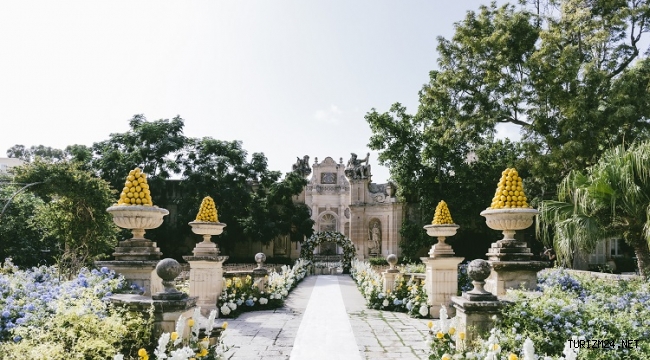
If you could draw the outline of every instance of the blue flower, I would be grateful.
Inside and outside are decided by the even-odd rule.
[[[5,318],[7,318],[11,316],[11,313],[9,311],[5,310],[2,313],[2,317]]]
[[[101,273],[106,274],[107,274],[111,271],[106,267],[103,267],[100,269]]]
[[[22,338],[21,336],[17,335],[18,336],[14,336],[13,340],[15,343],[19,342]]]
[[[247,306],[251,306],[251,308],[254,304],[254,301],[251,299],[249,299],[245,301],[245,303]]]

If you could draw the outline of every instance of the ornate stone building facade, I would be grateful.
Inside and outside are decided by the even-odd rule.
[[[376,256],[386,256],[392,253],[400,255],[399,243],[401,239],[399,232],[403,218],[403,204],[396,200],[392,183],[376,184],[371,182],[371,168],[369,164],[369,154],[363,159],[358,159],[356,154],[352,154],[346,165],[341,157],[338,163],[329,156],[321,162],[316,158],[310,169],[304,166],[310,157],[299,159],[293,169],[302,169],[303,175],[307,177],[311,174],[308,184],[296,200],[307,205],[315,222],[314,228],[315,232],[330,231],[338,231],[351,239],[357,249],[357,257],[361,259]],[[322,243],[317,251],[322,254],[331,254],[340,253],[335,244]],[[292,257],[298,255],[291,251]]]

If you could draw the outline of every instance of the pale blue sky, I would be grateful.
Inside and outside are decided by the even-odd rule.
[[[271,170],[289,171],[297,156],[309,155],[322,161],[326,156],[348,159],[350,152],[366,154],[370,130],[363,117],[373,107],[385,112],[393,102],[402,102],[413,113],[417,105],[417,93],[428,78],[428,72],[436,67],[436,36],[450,37],[453,33],[453,23],[463,19],[467,10],[476,10],[486,0],[430,1],[281,1],[261,0],[257,1],[177,1],[173,2],[115,1],[6,1],[0,4],[0,157],[13,144],[44,145],[62,148],[75,143],[88,145],[107,138],[111,132],[126,132],[131,116],[141,113],[151,120],[181,115],[185,120],[185,135],[197,137],[208,136],[224,140],[241,140],[248,153],[263,151],[268,158]],[[377,164],[376,154],[372,152],[373,182],[385,182],[389,172]]]

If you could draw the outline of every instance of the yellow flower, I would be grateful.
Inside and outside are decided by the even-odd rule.
[[[433,324],[432,320],[431,322],[430,320],[427,324],[427,326],[430,330],[432,328]]]
[[[149,360],[148,354],[144,348],[142,348],[138,350],[138,355],[140,358],[140,360]]]
[[[177,339],[178,339],[178,333],[176,332],[172,332],[170,336],[171,340],[174,341]]]
[[[455,335],[453,334],[457,331],[456,330],[454,327],[450,327],[448,333],[451,335]]]
[[[495,344],[497,343],[493,344],[492,343],[491,350],[497,352],[501,351],[500,350],[500,348],[499,344]]]
[[[441,359],[442,360],[450,360],[452,359],[451,355],[447,354],[444,354]]]
[[[222,325],[222,327],[224,330],[227,329],[228,325],[228,322],[224,322]]]
[[[441,332],[438,332],[436,335],[436,336],[438,339],[442,339],[444,336],[445,335]]]
[[[191,319],[191,317],[188,321],[188,325],[189,327],[193,327],[195,323],[194,319]]]
[[[209,351],[205,348],[204,348],[196,355],[199,357],[203,357],[207,356],[208,352]]]
[[[458,336],[460,340],[465,340],[466,335],[465,332],[459,332],[459,335]]]
[[[518,356],[516,354],[512,353],[510,353],[508,357],[508,360],[518,360]]]

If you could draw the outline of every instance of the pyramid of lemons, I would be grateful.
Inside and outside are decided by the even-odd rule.
[[[527,202],[527,197],[525,196],[522,179],[518,174],[516,168],[508,168],[502,172],[502,176],[498,184],[497,189],[491,203],[490,209],[517,208],[529,208],[529,204]]]
[[[196,217],[196,221],[207,222],[218,222],[218,217],[216,208],[214,200],[211,197],[207,196],[203,200],[200,206],[199,211]]]
[[[118,201],[118,205],[136,205],[153,206],[146,174],[142,172],[140,168],[136,168],[130,171],[128,175]]]
[[[441,200],[436,207],[432,224],[436,225],[449,224],[453,224],[453,221],[451,217],[450,212],[446,203],[444,200]]]

